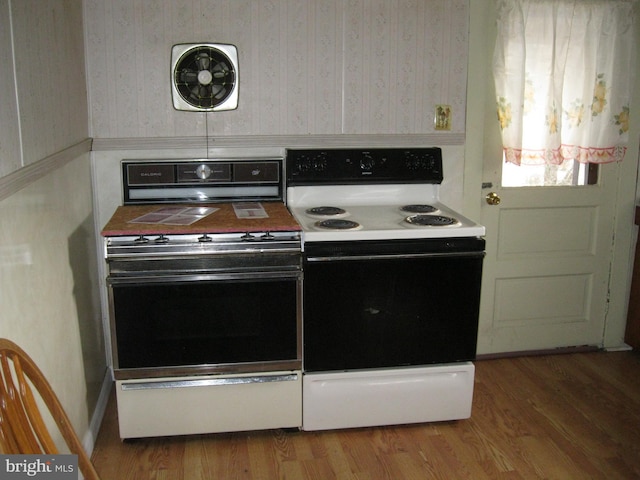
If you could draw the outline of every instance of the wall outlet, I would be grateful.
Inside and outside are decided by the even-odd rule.
[[[450,105],[436,105],[435,110],[434,120],[434,124],[435,130],[451,130],[451,109]]]

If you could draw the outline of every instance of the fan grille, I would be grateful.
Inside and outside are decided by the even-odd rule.
[[[200,110],[232,109],[237,107],[237,101],[225,106],[225,102],[231,97],[237,87],[237,70],[232,59],[219,49],[209,45],[199,45],[185,51],[175,63],[173,75],[175,89],[184,102]]]

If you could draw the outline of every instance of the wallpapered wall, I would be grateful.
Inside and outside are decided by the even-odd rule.
[[[87,95],[85,77],[81,0],[23,0],[11,2],[0,0],[0,128],[0,177],[37,162],[87,138],[88,126]]]
[[[433,117],[436,104],[450,104],[453,112],[451,133],[464,133],[468,29],[468,0],[334,0],[312,1],[288,0],[167,0],[148,2],[137,0],[86,0],[85,5],[88,79],[90,91],[92,138],[252,135],[360,134],[424,134],[434,132]],[[205,114],[178,112],[172,108],[170,92],[170,53],[173,43],[214,42],[235,44],[239,50],[240,106],[236,111]]]
[[[0,335],[16,342],[30,354],[43,370],[62,402],[76,430],[90,450],[102,416],[96,413],[99,404],[104,404],[109,391],[102,388],[106,372],[106,363],[100,305],[96,243],[94,225],[88,131],[88,117],[83,40],[83,0],[0,0]]]

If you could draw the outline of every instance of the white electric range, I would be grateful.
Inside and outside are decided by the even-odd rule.
[[[422,422],[468,418],[471,413],[482,265],[484,254],[484,227],[439,202],[439,187],[443,179],[443,160],[440,148],[336,149],[287,150],[287,205],[302,228],[304,289],[303,296],[303,429],[313,430]]]

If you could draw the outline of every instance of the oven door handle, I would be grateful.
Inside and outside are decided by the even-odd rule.
[[[264,272],[230,273],[176,274],[168,275],[140,275],[142,274],[116,276],[114,275],[107,276],[107,284],[115,286],[120,285],[145,284],[174,283],[199,282],[206,281],[224,281],[245,280],[256,281],[290,279],[298,279],[301,275],[299,268],[291,271]]]
[[[216,386],[231,385],[253,384],[277,382],[297,381],[300,376],[296,373],[291,374],[250,376],[240,377],[214,378],[189,380],[150,381],[146,382],[138,382],[124,383],[120,386],[123,391],[156,389],[179,388]]]
[[[315,256],[306,258],[306,262],[321,262],[344,261],[356,261],[379,260],[396,260],[401,259],[424,258],[453,257],[477,257],[481,258],[485,256],[485,251],[479,252],[453,252],[431,253],[419,253],[397,254],[383,254],[361,255],[333,256]]]

